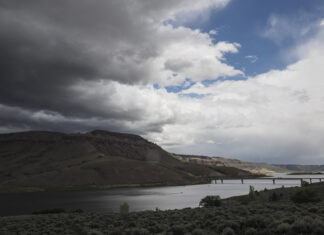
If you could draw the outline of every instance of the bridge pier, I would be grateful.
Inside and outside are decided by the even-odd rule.
[[[273,184],[275,184],[275,179],[273,179]]]

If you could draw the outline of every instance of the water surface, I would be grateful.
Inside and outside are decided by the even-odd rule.
[[[225,180],[223,184],[206,184],[182,186],[142,188],[136,188],[116,189],[101,191],[53,192],[17,193],[0,194],[0,215],[8,215],[27,214],[39,210],[51,208],[80,209],[91,212],[115,212],[119,211],[119,206],[126,201],[129,205],[131,211],[152,210],[158,208],[162,210],[171,209],[179,209],[189,207],[197,207],[201,199],[208,195],[218,195],[222,198],[227,198],[233,196],[248,194],[250,185],[254,186],[255,190],[272,189],[284,186],[289,187],[300,186],[300,178],[324,178],[324,175],[297,175],[275,174],[274,177],[293,178],[297,180],[276,180],[276,184],[273,184],[272,180],[267,180],[253,179],[245,180],[243,185],[240,180]],[[314,179],[313,182],[319,182]]]

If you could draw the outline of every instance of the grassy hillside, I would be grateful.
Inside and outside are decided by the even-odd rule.
[[[324,183],[310,185],[306,188],[283,188],[258,192],[254,192],[255,195],[252,200],[250,195],[231,198],[223,201],[221,206],[215,207],[160,211],[161,210],[127,213],[127,210],[122,210],[124,213],[97,214],[93,213],[69,213],[38,215],[29,215],[6,217],[0,217],[0,234],[87,234],[115,234],[123,235],[134,234],[174,234],[199,235],[208,234],[212,235],[237,234],[244,234],[251,235],[256,234],[269,235],[278,234],[287,235],[324,234],[324,202],[317,200],[311,202],[299,203],[292,201],[293,196],[300,191],[307,190],[313,192],[313,195],[319,199],[324,198]]]
[[[221,177],[232,177],[237,175],[248,176],[252,174],[238,169],[232,169],[228,171],[207,166],[188,163],[178,160],[158,146],[136,135],[116,133],[104,131],[95,131],[83,134],[68,134],[53,132],[33,131],[20,133],[4,134],[0,135],[0,191],[21,190],[65,189],[78,188],[90,188],[130,186],[149,185],[170,185],[191,184],[205,182],[210,178]]]
[[[280,173],[289,171],[288,169],[273,165],[265,163],[260,163],[241,161],[241,160],[219,157],[212,157],[193,155],[186,155],[174,154],[177,158],[182,160],[182,161],[199,164],[202,165],[219,166],[232,167],[258,174],[264,174],[274,172]]]

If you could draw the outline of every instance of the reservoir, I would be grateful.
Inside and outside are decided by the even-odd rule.
[[[267,179],[263,180],[245,179],[243,184],[239,180],[224,180],[224,184],[219,183],[215,184],[207,184],[180,186],[172,186],[144,188],[133,188],[115,189],[100,191],[80,191],[58,192],[13,193],[0,194],[0,216],[10,215],[27,214],[40,210],[54,208],[62,208],[69,210],[81,209],[87,212],[99,212],[103,213],[112,212],[118,212],[120,205],[126,202],[130,206],[130,211],[153,210],[157,208],[162,210],[175,209],[180,209],[190,207],[198,207],[201,199],[208,195],[218,195],[222,198],[248,194],[250,185],[257,190],[271,189],[281,187],[291,187],[300,186],[300,178],[324,178],[324,175],[297,175],[275,174],[272,177],[293,178],[297,180],[276,180],[276,184],[273,184],[272,180]],[[314,179],[313,183],[320,181]]]

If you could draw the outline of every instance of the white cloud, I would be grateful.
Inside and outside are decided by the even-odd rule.
[[[320,26],[324,26],[324,20],[323,18],[320,22]]]
[[[201,81],[207,78],[217,78],[221,76],[233,76],[238,74],[242,74],[242,72],[223,62],[224,56],[227,53],[237,53],[240,46],[238,43],[219,42],[214,45],[208,34],[204,34],[197,30],[194,31],[190,29],[182,27],[174,28],[170,25],[165,26],[161,26],[159,32],[159,37],[163,43],[163,48],[161,48],[161,55],[152,62],[152,67],[156,68],[161,68],[159,83],[166,85],[176,84],[180,84],[184,79],[189,78],[195,81]],[[176,73],[176,77],[171,76]],[[160,74],[157,72],[156,76]],[[168,77],[172,79],[167,80]]]
[[[248,59],[249,59],[251,63],[255,63],[258,59],[259,58],[255,55],[248,55],[244,57]]]
[[[233,81],[217,82],[207,87],[199,83],[181,93],[186,94],[207,94],[203,99],[179,99],[180,107],[177,111],[185,121],[164,126],[162,133],[152,134],[152,138],[158,138],[160,143],[172,151],[201,154],[221,155],[260,161],[268,161],[280,163],[294,162],[323,164],[324,148],[322,144],[324,140],[324,97],[323,93],[324,85],[323,75],[324,71],[323,63],[324,59],[324,31],[319,31],[316,36],[307,43],[299,46],[295,50],[299,52],[299,61],[290,65],[285,70],[275,70],[250,78],[245,81]],[[210,140],[223,143],[221,145],[212,145]],[[172,133],[182,133],[174,138]],[[169,145],[168,143],[178,143],[178,145]]]
[[[213,29],[209,31],[209,34],[212,35],[217,35],[218,32],[214,29]]]
[[[291,40],[293,43],[302,41],[310,37],[314,36],[313,34],[317,31],[318,25],[318,21],[311,15],[305,12],[301,12],[294,17],[289,17],[282,15],[272,14],[269,18],[266,26],[264,30],[261,34],[262,36],[270,39],[279,44],[283,43],[287,40]]]
[[[178,7],[174,10],[169,9],[169,19],[173,24],[178,26],[180,25],[184,25],[190,22],[195,22],[199,21],[199,23],[205,23],[210,17],[211,11],[214,10],[218,9],[218,10],[222,9],[227,6],[227,4],[231,1],[229,0],[204,0],[200,1],[188,0],[184,0],[180,1],[173,1],[172,4],[178,4]]]

